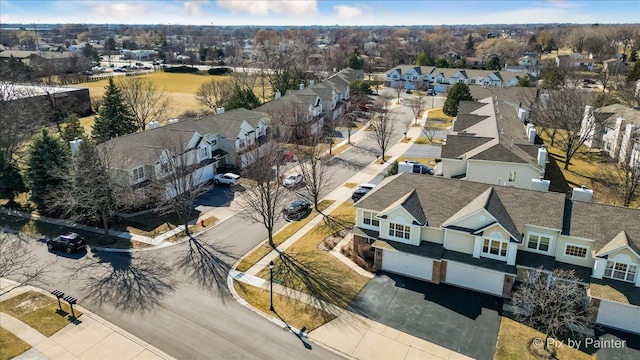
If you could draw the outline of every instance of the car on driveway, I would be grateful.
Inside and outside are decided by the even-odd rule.
[[[436,91],[432,89],[428,89],[426,94],[429,96],[433,96],[437,95],[437,92]]]
[[[300,173],[293,173],[289,175],[288,175],[283,182],[284,187],[294,187],[300,184],[303,180],[303,175]]]
[[[294,221],[299,220],[308,214],[311,210],[311,206],[309,202],[305,200],[295,200],[283,209],[283,215],[287,220]]]
[[[83,237],[76,233],[71,232],[46,239],[47,248],[50,250],[58,249],[63,250],[67,253],[77,252],[78,251],[86,248],[86,243]]]
[[[367,194],[370,191],[375,187],[375,184],[360,184],[353,193],[352,195],[352,199],[353,201],[357,201]]]
[[[218,174],[214,176],[214,180],[215,184],[240,185],[240,176],[236,174],[232,173],[225,173],[223,174]]]

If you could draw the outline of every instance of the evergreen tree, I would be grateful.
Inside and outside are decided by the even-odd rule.
[[[474,41],[470,32],[465,45],[465,49],[468,55],[469,55],[473,54],[474,46]]]
[[[354,51],[347,59],[346,66],[351,68],[354,69],[362,69],[364,66],[364,59],[360,58]]]
[[[81,124],[78,115],[74,113],[67,116],[64,123],[65,125],[60,136],[64,140],[67,142],[73,141],[76,138],[80,138],[84,137],[84,129]]]
[[[135,124],[135,119],[125,102],[120,91],[116,85],[112,77],[110,77],[103,100],[102,105],[99,110],[92,129],[92,137],[98,144],[117,136],[120,136],[135,132],[137,128]]]
[[[553,69],[548,72],[544,74],[542,78],[543,80],[542,87],[545,89],[555,90],[562,86],[564,82],[563,76],[555,69]]]
[[[416,58],[416,66],[434,66],[436,65],[436,61],[428,53],[424,52],[421,52]]]
[[[236,86],[233,93],[227,102],[226,100],[224,107],[226,110],[230,110],[238,108],[243,108],[251,110],[261,105],[259,100],[251,88],[245,87]]]
[[[45,200],[51,190],[63,184],[64,180],[61,175],[62,169],[66,168],[69,158],[69,148],[67,144],[63,143],[61,139],[50,135],[44,128],[41,133],[35,136],[30,145],[28,150],[27,163],[25,174],[25,179],[31,192],[30,200],[35,203],[38,209],[42,212],[46,212],[48,208]]]
[[[530,76],[525,75],[519,79],[517,85],[519,87],[530,87],[534,85],[529,77]]]
[[[637,62],[638,58],[638,54],[637,50],[632,50],[629,57],[629,61],[632,62]]]
[[[438,58],[435,63],[435,66],[439,68],[449,68],[450,66],[450,65],[447,59],[443,58]]]
[[[459,103],[461,101],[469,101],[473,100],[469,88],[466,84],[462,83],[456,83],[450,90],[444,103],[443,110],[444,113],[449,116],[457,116]]]
[[[9,205],[13,205],[15,196],[20,193],[26,191],[26,189],[21,175],[16,163],[10,159],[0,151],[0,198],[9,200]]]
[[[632,82],[634,82],[640,79],[640,61],[636,61],[636,62],[633,67],[629,72],[627,76],[627,81]]]
[[[492,56],[488,62],[487,62],[486,66],[488,70],[500,70],[501,66],[501,62],[498,56]]]

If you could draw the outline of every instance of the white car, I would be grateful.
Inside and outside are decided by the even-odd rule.
[[[214,176],[214,180],[215,184],[240,185],[240,176],[236,174],[232,173],[225,173],[223,174],[218,174]]]
[[[303,179],[303,175],[300,173],[293,173],[289,175],[288,175],[283,182],[284,187],[293,187],[301,183]]]

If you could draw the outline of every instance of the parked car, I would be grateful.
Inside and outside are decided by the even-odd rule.
[[[375,187],[375,184],[360,184],[353,193],[351,197],[353,201],[357,201],[359,200]]]
[[[412,94],[412,91],[409,89],[407,89],[406,92],[406,94]]]
[[[426,94],[430,96],[434,96],[438,94],[437,93],[436,91],[432,89],[428,89]]]
[[[293,173],[289,175],[288,175],[283,182],[284,187],[293,187],[301,183],[303,179],[303,175],[300,173]]]
[[[83,237],[76,233],[72,232],[56,236],[52,238],[47,238],[46,241],[47,247],[49,250],[60,249],[64,250],[68,253],[76,252],[82,249],[86,249],[86,243]]]
[[[295,200],[283,209],[283,216],[288,220],[295,221],[300,219],[307,215],[310,212],[311,206],[309,202],[305,200]]]
[[[214,176],[214,180],[215,184],[240,185],[240,176],[236,174],[232,173],[225,173],[223,174],[218,174]]]
[[[408,172],[411,173],[426,174],[433,175],[434,171],[431,167],[424,165],[419,162],[415,161],[406,161],[398,163],[398,173],[404,173]]]

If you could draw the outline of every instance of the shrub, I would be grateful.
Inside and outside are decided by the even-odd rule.
[[[182,66],[165,67],[163,71],[170,73],[197,73],[198,69],[194,67],[185,66],[184,65]]]
[[[358,248],[358,255],[366,261],[369,262],[373,262],[374,258],[374,248],[370,247],[372,246],[368,244],[361,244]]]
[[[233,71],[232,69],[225,67],[220,67],[218,68],[211,68],[207,71],[209,75],[224,75],[232,73]]]

